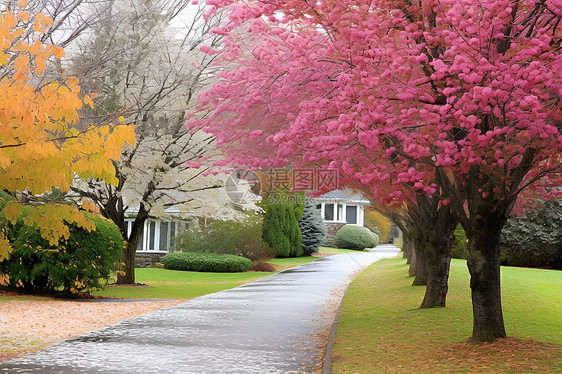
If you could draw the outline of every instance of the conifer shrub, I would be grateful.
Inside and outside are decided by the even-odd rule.
[[[264,204],[265,213],[263,223],[262,238],[275,252],[277,257],[285,258],[288,257],[298,257],[303,255],[303,249],[301,245],[302,237],[299,226],[299,220],[303,214],[304,201],[298,201],[304,199],[292,198],[290,199],[278,199],[280,202],[271,202]]]
[[[302,246],[304,256],[309,256],[317,252],[319,247],[324,244],[327,234],[327,228],[325,223],[321,216],[321,213],[313,199],[305,197],[304,208],[302,216],[299,222],[299,226],[302,237],[301,247]]]
[[[286,235],[287,227],[287,223],[285,222],[287,215],[287,207],[283,204],[267,204],[265,207],[265,211],[262,234],[263,239],[275,252],[277,257],[290,257],[291,251],[291,247],[288,236]]]
[[[378,236],[366,228],[361,226],[353,225],[345,225],[337,231],[334,237],[334,241],[338,248],[346,249],[361,250],[368,248],[373,248],[379,244],[379,240]]]
[[[38,228],[25,225],[21,218],[15,225],[0,219],[1,224],[8,233],[8,239],[14,249],[6,260],[0,262],[0,274],[8,275],[10,286],[15,287],[23,286],[27,291],[45,291],[67,295],[90,291],[103,288],[116,269],[118,260],[123,247],[123,242],[119,228],[107,219],[97,216],[87,215],[94,222],[95,230],[90,232],[74,224],[68,224],[70,234],[68,239],[60,238],[58,244],[52,245],[42,237]]]
[[[244,257],[233,255],[202,252],[182,252],[178,253],[169,253],[160,260],[165,269],[176,270],[204,272],[243,272],[249,270],[252,266],[252,261]]]

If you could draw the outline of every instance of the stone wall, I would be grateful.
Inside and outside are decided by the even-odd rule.
[[[345,225],[345,223],[326,223],[327,229],[327,235],[326,239],[325,246],[330,247],[336,247],[334,240],[334,237],[336,233],[341,227]]]
[[[141,268],[148,267],[154,264],[155,263],[160,261],[160,258],[167,254],[168,253],[150,253],[136,252],[135,259],[135,267],[137,268]]]

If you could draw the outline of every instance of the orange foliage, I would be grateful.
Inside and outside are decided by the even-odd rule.
[[[66,192],[76,175],[85,178],[92,177],[102,179],[109,183],[116,184],[115,170],[112,161],[120,158],[121,149],[125,142],[134,144],[135,139],[133,127],[124,125],[98,127],[90,126],[77,128],[78,111],[84,103],[91,106],[91,99],[86,95],[81,94],[78,79],[74,77],[65,77],[58,81],[46,81],[44,74],[48,58],[60,58],[65,54],[61,47],[44,44],[37,39],[38,33],[44,33],[53,20],[42,14],[33,17],[22,8],[15,16],[6,10],[0,17],[0,188],[9,191],[27,191],[36,195],[47,192],[55,186]],[[90,230],[94,226],[80,214],[77,209],[53,204],[49,206],[33,207],[26,218],[27,223],[36,225],[42,229],[42,236],[55,244],[60,236],[66,236],[68,229],[62,222],[75,222]],[[2,209],[7,219],[14,221],[22,208],[21,204],[12,201]],[[0,231],[0,262],[9,254],[10,246]],[[19,6],[26,7],[23,0]]]
[[[372,226],[377,227],[380,231],[380,242],[383,243],[389,238],[391,227],[391,221],[376,210],[367,208],[365,212],[365,220],[366,226]]]

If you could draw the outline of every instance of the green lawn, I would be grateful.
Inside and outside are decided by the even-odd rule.
[[[145,298],[181,299],[186,298],[192,298],[215,292],[233,288],[275,273],[273,272],[214,273],[184,271],[150,268],[137,268],[135,272],[135,280],[139,283],[146,283],[146,286],[123,286],[111,285],[100,291],[91,292],[96,296],[140,299]],[[320,257],[310,257],[285,258],[273,259],[269,261],[279,271],[316,260]],[[332,248],[322,247],[320,251],[322,256],[332,255],[349,251]]]
[[[358,252],[357,250],[345,249],[336,248],[328,247],[320,247],[317,255],[320,256],[325,256],[350,252]]]
[[[275,273],[273,272],[214,273],[196,272],[149,268],[137,268],[135,272],[135,278],[137,283],[146,283],[146,286],[120,286],[112,285],[105,288],[105,290],[92,292],[96,296],[141,299],[146,298],[180,299],[196,297],[236,287]],[[279,271],[316,260],[321,256],[327,256],[352,251],[349,250],[325,247],[321,247],[317,256],[290,258],[277,258],[269,261]]]
[[[268,273],[264,272],[250,272],[228,273],[195,272],[189,271],[172,270],[152,268],[136,268],[135,273],[137,282],[147,283],[156,282],[211,282],[215,283],[220,282],[245,282],[249,280],[254,280],[269,275],[273,274],[273,272]]]
[[[345,298],[337,330],[333,356],[333,373],[422,372],[468,372],[479,373],[562,372],[562,286],[562,271],[515,268],[502,268],[502,290],[505,323],[508,335],[513,338],[486,345],[470,345],[465,342],[471,336],[472,320],[472,309],[470,299],[469,274],[464,260],[452,260],[447,308],[424,310],[417,309],[422,300],[425,287],[411,287],[412,278],[407,277],[408,266],[403,259],[391,259],[378,262],[370,267],[352,283]]]
[[[150,268],[139,268],[135,270],[135,278],[137,283],[146,283],[146,286],[124,286],[111,285],[106,287],[105,290],[92,292],[93,295],[97,296],[140,299],[147,298],[180,299],[188,299],[236,287],[263,277],[273,274],[272,272],[215,273],[197,272]]]
[[[311,256],[310,256],[306,257],[302,257],[286,258],[275,258],[268,261],[270,263],[276,265],[288,265],[292,267],[311,262],[319,258]]]

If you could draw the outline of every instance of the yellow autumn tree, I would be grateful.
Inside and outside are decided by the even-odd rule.
[[[370,226],[379,228],[380,234],[380,242],[383,243],[389,238],[391,231],[392,222],[386,217],[376,210],[372,208],[368,208],[365,212],[365,222],[366,226]]]
[[[52,22],[49,17],[39,14],[32,17],[25,10],[26,3],[22,0],[19,11],[13,14],[6,10],[0,13],[0,188],[11,193],[23,192],[40,194],[51,191],[53,186],[67,192],[75,176],[100,179],[110,183],[116,183],[113,160],[119,160],[122,147],[126,142],[133,144],[135,139],[133,126],[77,126],[78,110],[84,105],[92,105],[91,97],[81,93],[77,78],[65,77],[49,82],[45,71],[48,60],[61,58],[65,52],[59,47],[42,43],[39,39]],[[69,232],[65,223],[75,223],[89,230],[94,228],[93,224],[74,208],[64,205],[51,204],[30,207],[24,219],[26,224],[35,225],[41,229],[42,236],[55,245],[60,237],[68,238]],[[0,202],[1,211],[7,220],[15,223],[24,205],[16,200]],[[0,232],[0,261],[7,257],[11,249],[4,232]]]

